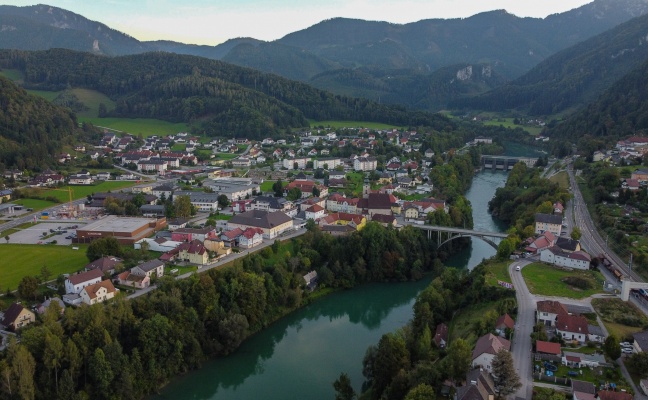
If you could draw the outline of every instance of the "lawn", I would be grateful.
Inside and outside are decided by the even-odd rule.
[[[260,186],[260,190],[264,193],[269,192],[273,192],[273,188],[272,187],[276,182],[277,181],[270,180],[268,181],[264,181]],[[288,185],[288,182],[286,181],[282,181],[282,183],[284,187]]]
[[[130,187],[136,184],[135,182],[127,181],[106,181],[97,185],[81,186],[66,186],[56,190],[51,189],[47,190],[37,191],[38,195],[42,197],[51,196],[59,199],[62,203],[69,202],[69,197],[68,188],[72,188],[72,198],[77,199],[84,198],[91,194],[96,193],[112,191],[118,191],[118,190]]]
[[[490,261],[486,265],[486,273],[485,277],[488,284],[492,286],[499,286],[497,281],[502,281],[512,283],[508,270],[511,261],[495,262]]]
[[[49,201],[37,199],[33,199],[23,198],[24,199],[19,199],[13,202],[13,203],[17,204],[22,205],[26,208],[32,208],[37,211],[57,205],[58,204]]]
[[[533,263],[522,269],[522,273],[530,292],[539,295],[564,297],[578,299],[586,298],[594,294],[603,292],[602,287],[603,277],[599,272],[593,271],[583,271],[579,270],[567,271],[548,265],[540,263]],[[569,285],[562,280],[568,277],[578,277],[589,281],[591,285],[589,289],[580,289]]]
[[[182,266],[172,265],[174,266],[169,266],[165,267],[165,275],[176,276],[182,275],[190,272],[194,272],[198,270],[198,266]],[[175,270],[176,268],[178,271],[174,273],[171,272],[171,270]]]
[[[140,134],[144,137],[155,135],[166,135],[175,134],[179,132],[185,132],[189,130],[188,124],[184,123],[175,123],[154,119],[148,119],[140,118],[136,119],[122,118],[116,118],[80,117],[79,122],[89,122],[98,127],[106,128],[120,132],[124,132],[136,135]]]
[[[592,383],[596,386],[602,381],[612,382],[616,383],[618,388],[623,389],[631,389],[621,375],[621,372],[618,366],[612,369],[599,367],[594,369],[590,368],[572,368],[562,365],[557,365],[558,369],[554,374],[556,377],[565,378],[571,378],[568,374],[569,371],[575,371],[579,373],[579,375],[573,379],[576,379]],[[538,366],[542,367],[544,362],[534,361],[534,368]]]
[[[543,128],[538,126],[531,126],[517,125],[513,123],[514,118],[498,118],[483,122],[485,126],[503,126],[510,129],[521,128],[526,131],[530,134],[535,136],[539,135]]]
[[[561,171],[554,175],[548,179],[552,182],[558,183],[561,188],[565,189],[569,188],[570,184],[569,183],[569,179],[568,175],[566,171]]]
[[[215,153],[216,159],[221,160],[231,160],[239,156],[237,155],[239,154],[227,153]]]
[[[626,338],[633,334],[642,330],[648,326],[648,318],[632,304],[617,298],[607,298],[605,299],[592,299],[592,305],[601,318],[609,332],[622,339]]]
[[[4,76],[10,80],[14,82],[23,81],[24,77],[23,73],[19,70],[15,69],[1,69],[0,74]]]
[[[78,112],[77,116],[81,118],[92,118],[98,116],[99,106],[102,102],[108,111],[112,110],[115,106],[115,102],[102,93],[94,90],[77,88],[71,90],[83,104],[84,103],[89,109],[84,111]]]
[[[321,126],[335,128],[365,128],[378,130],[387,129],[397,129],[402,128],[397,126],[380,123],[373,122],[349,121],[341,121],[333,120],[321,121],[309,120],[311,127]]]
[[[79,250],[73,250],[72,247],[52,245],[33,245],[11,244],[0,244],[0,259],[3,261],[0,264],[0,290],[4,291],[8,288],[15,290],[23,277],[39,275],[42,266],[47,265],[52,274],[52,279],[61,274],[76,272],[89,262],[85,255],[87,246],[78,245]]]
[[[27,90],[28,93],[44,98],[49,101],[52,101],[62,92],[58,91],[53,91],[33,90]]]

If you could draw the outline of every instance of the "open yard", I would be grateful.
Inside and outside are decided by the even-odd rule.
[[[521,270],[526,283],[531,293],[539,295],[565,297],[577,299],[585,298],[597,293],[602,293],[602,283],[604,279],[599,272],[590,270],[584,271],[578,270],[568,271],[549,265],[541,263],[532,263]],[[565,282],[566,278],[580,278],[580,280],[588,282],[590,288],[586,289],[577,288]]]
[[[121,189],[127,188],[135,185],[137,183],[130,181],[106,181],[97,185],[81,186],[65,186],[57,190],[39,190],[35,192],[39,197],[51,196],[59,199],[62,203],[69,202],[69,197],[68,188],[72,188],[72,198],[75,199],[85,198],[89,194],[112,191],[117,191]]]
[[[488,264],[486,266],[486,281],[489,285],[494,286],[499,286],[497,281],[502,281],[512,283],[508,270],[508,266],[510,265],[511,261],[496,262],[488,261]]]
[[[514,118],[496,118],[485,122],[484,121],[484,125],[493,126],[503,126],[510,129],[521,128],[526,131],[530,134],[535,136],[539,135],[543,128],[539,126],[532,126],[518,125],[514,124]]]
[[[568,175],[566,171],[561,171],[554,175],[549,178],[549,180],[553,182],[558,183],[561,188],[566,189],[569,187],[569,180]]]
[[[608,299],[592,299],[592,305],[601,318],[610,333],[614,334],[622,340],[628,337],[632,334],[648,328],[648,318],[632,304],[617,298],[610,298]]]
[[[83,104],[84,103],[89,109],[77,113],[78,117],[85,118],[98,117],[99,106],[102,102],[108,111],[112,110],[115,106],[115,102],[102,93],[94,90],[77,88],[71,90]]]
[[[260,184],[260,190],[264,193],[271,192],[273,191],[272,186],[277,182],[272,180],[267,180]],[[288,181],[282,181],[284,187],[288,185]]]
[[[471,347],[475,344],[478,338],[473,331],[474,331],[473,327],[476,321],[479,321],[488,311],[497,309],[498,302],[490,302],[472,306],[462,310],[454,316],[449,325],[450,342],[455,339],[460,338],[465,339]]]
[[[179,132],[185,132],[189,130],[188,125],[184,123],[175,123],[154,119],[146,119],[140,118],[136,119],[122,118],[109,118],[87,117],[80,117],[79,122],[89,122],[96,126],[101,127],[108,128],[116,131],[129,133],[135,135],[141,134],[144,137],[155,135],[164,135],[175,134]]]
[[[22,205],[26,208],[31,208],[35,211],[37,211],[57,205],[58,204],[49,201],[37,199],[31,199],[25,198],[23,199],[19,199],[13,202],[13,203],[17,204]]]
[[[12,290],[16,289],[21,279],[25,276],[34,276],[39,275],[42,267],[46,265],[51,272],[51,280],[60,274],[76,272],[89,262],[85,254],[86,246],[79,245],[79,250],[73,250],[72,247],[49,245],[33,245],[7,244],[3,242],[0,242],[0,261],[0,290],[4,291],[8,288]]]

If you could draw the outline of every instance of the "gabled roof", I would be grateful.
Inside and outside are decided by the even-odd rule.
[[[92,280],[103,277],[103,271],[100,269],[93,269],[86,272],[82,272],[77,274],[68,276],[68,280],[69,280],[71,284],[76,285]]]
[[[595,394],[596,390],[596,387],[590,382],[583,381],[577,380],[572,380],[572,390],[576,392],[591,394]]]
[[[244,236],[248,239],[252,239],[254,236],[259,235],[263,235],[263,231],[259,228],[255,228],[249,227],[251,228],[247,228],[243,233],[243,237]]]
[[[184,243],[179,246],[178,247],[178,251],[185,251],[189,253],[194,254],[204,255],[207,251],[204,246],[203,243],[198,240],[195,240],[195,239],[188,243]]]
[[[24,309],[24,307],[20,304],[16,303],[12,303],[4,314],[3,325],[8,326],[12,324],[13,324],[20,314]]]
[[[319,212],[324,211],[324,208],[317,204],[314,204],[306,210],[306,211],[310,212],[315,213]]]
[[[372,217],[372,221],[373,221],[386,224],[393,224],[396,218],[392,215],[376,214]]]
[[[626,392],[618,392],[606,390],[602,390],[604,391],[599,391],[597,396],[601,400],[632,400],[633,398],[634,397],[630,394]]]
[[[392,195],[384,193],[369,193],[367,200],[367,208],[375,210],[381,210],[391,209],[392,202]]]
[[[560,315],[567,315],[568,311],[566,307],[561,303],[557,301],[547,300],[537,301],[537,312],[543,312],[550,313]]]
[[[435,333],[434,340],[437,346],[440,346],[441,341],[443,341],[447,343],[448,339],[448,326],[443,323],[439,323],[441,324],[437,325]]]
[[[114,269],[116,265],[122,262],[123,260],[119,258],[111,256],[104,256],[86,265],[84,269],[88,270],[98,269],[105,273],[106,272]]]
[[[535,222],[554,224],[562,225],[562,217],[558,215],[545,214],[541,213],[537,213],[535,216]]]
[[[635,341],[639,346],[642,351],[648,351],[648,330],[647,330],[645,331],[644,331],[633,334],[633,337]]]
[[[160,266],[164,266],[165,264],[163,261],[159,260],[152,260],[145,262],[136,266],[140,269],[145,272],[148,272],[159,267]]]
[[[252,210],[233,216],[229,221],[230,224],[238,224],[262,228],[268,229],[276,227],[291,221],[292,219],[282,212],[270,212],[258,210]]]
[[[513,329],[515,324],[514,320],[511,318],[509,314],[505,314],[501,316],[500,316],[496,322],[496,327],[505,326],[506,328]]]
[[[506,350],[510,350],[510,341],[490,333],[479,338],[475,346],[472,356],[473,360],[485,353],[494,355],[502,349]]]
[[[578,248],[579,242],[579,241],[568,238],[560,237],[556,240],[555,245],[566,251],[574,251]]]
[[[235,228],[235,229],[228,231],[222,233],[222,235],[226,237],[231,240],[232,240],[239,236],[243,234],[243,230],[239,228]]]
[[[101,288],[105,288],[108,293],[115,293],[116,289],[110,280],[104,280],[104,281],[88,286],[83,289],[88,295],[91,300],[97,297],[97,293]]]
[[[557,355],[562,355],[561,347],[560,343],[549,342],[537,340],[536,343],[536,352],[541,353]]]
[[[556,323],[556,329],[567,332],[587,334],[589,333],[587,320],[584,316],[578,315],[558,315]]]

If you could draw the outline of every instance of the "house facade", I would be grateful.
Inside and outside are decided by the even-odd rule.
[[[492,361],[496,354],[501,350],[510,351],[510,341],[490,333],[483,336],[478,339],[472,354],[472,367],[480,367],[487,371],[492,371]]]
[[[31,311],[20,304],[16,303],[12,303],[9,307],[4,313],[4,317],[2,323],[7,329],[15,331],[30,324],[35,322],[35,314]]]
[[[583,251],[577,251],[569,253],[564,251],[556,245],[540,252],[540,261],[563,267],[584,270],[588,270],[591,262],[591,257]]]
[[[160,260],[151,260],[135,266],[131,269],[131,273],[142,276],[146,276],[150,278],[155,276],[159,278],[164,275],[164,269],[165,263]]]
[[[79,294],[83,288],[101,282],[103,275],[102,269],[93,269],[88,271],[68,276],[65,281],[65,287],[66,293],[72,293]]]
[[[557,301],[547,300],[542,301],[538,301],[536,307],[536,323],[541,323],[547,326],[555,326],[558,315],[568,315],[568,311],[566,307],[561,303]]]
[[[106,280],[89,286],[84,287],[80,293],[81,298],[83,303],[90,305],[100,303],[112,299],[116,295],[116,290],[113,284],[110,280]]]
[[[589,332],[587,319],[583,316],[579,315],[559,315],[556,320],[556,333],[562,337],[566,341],[576,341],[580,343],[585,343],[588,339]]]
[[[562,228],[562,216],[549,214],[537,213],[535,216],[535,234],[541,234],[548,231],[558,236],[560,235]]]

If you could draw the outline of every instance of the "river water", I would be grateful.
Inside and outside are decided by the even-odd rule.
[[[168,399],[253,400],[318,399],[329,400],[334,398],[333,382],[342,371],[348,374],[356,391],[360,391],[363,380],[362,371],[362,359],[368,346],[377,343],[382,335],[400,328],[413,316],[413,304],[418,293],[429,284],[430,277],[419,282],[391,284],[371,284],[329,296],[286,317],[244,342],[236,352],[228,357],[208,362],[201,369],[178,378],[165,387],[155,399]],[[492,219],[487,211],[487,203],[492,198],[497,187],[504,186],[507,173],[499,171],[484,171],[476,175],[466,196],[472,203],[475,230],[504,231],[506,227]],[[446,264],[460,268],[472,268],[483,259],[495,255],[495,249],[479,239],[473,239],[469,248],[447,260]],[[507,155],[524,156],[538,156],[516,148],[507,148]]]

